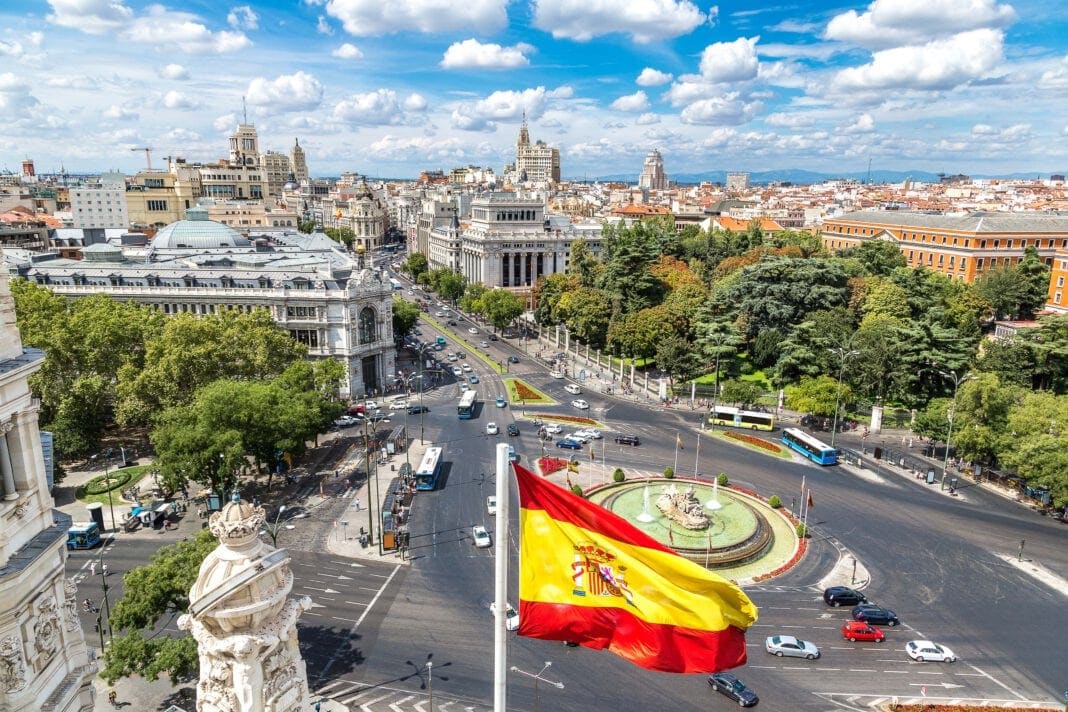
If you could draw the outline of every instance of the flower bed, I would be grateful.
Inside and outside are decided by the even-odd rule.
[[[553,457],[542,457],[537,459],[538,468],[541,474],[545,476],[564,469],[569,466],[569,460],[565,458]]]
[[[794,567],[803,557],[807,550],[808,543],[807,538],[800,538],[798,548],[790,560],[783,565],[770,572],[756,576],[751,580],[755,583],[771,579],[778,576]],[[753,491],[736,485],[729,485],[729,489],[745,494],[758,500],[767,502],[768,499]],[[793,517],[783,513],[792,525],[796,526],[797,522]]]
[[[545,405],[552,404],[556,402],[544,394],[538,391],[518,378],[504,379],[510,398],[513,403],[522,403],[528,405]]]
[[[748,434],[731,431],[724,431],[725,437],[741,441],[746,443],[778,454],[783,450],[776,444],[763,439]]]
[[[883,708],[892,712],[989,712],[992,708],[988,706],[953,704],[919,703],[921,704],[891,704]],[[1033,708],[1015,707],[1006,708],[998,707],[999,712],[1033,712]]]
[[[542,417],[547,420],[558,421],[568,423],[573,423],[582,425],[599,426],[598,422],[590,418],[580,416],[558,415],[552,414],[554,415],[546,415]]]

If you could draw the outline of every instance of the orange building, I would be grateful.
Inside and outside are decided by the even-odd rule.
[[[1060,313],[1068,313],[1068,288],[1066,284],[1068,280],[1068,249],[1061,249],[1056,252],[1052,265],[1051,278],[1046,309]]]
[[[1033,246],[1044,261],[1053,266],[1055,252],[1068,249],[1068,216],[1033,213],[975,213],[959,216],[898,211],[864,211],[850,213],[824,221],[821,231],[822,245],[831,251],[849,248],[870,240],[885,240],[896,244],[912,267],[923,266],[968,283],[973,282],[986,271],[1017,263],[1022,259],[1026,246]]]

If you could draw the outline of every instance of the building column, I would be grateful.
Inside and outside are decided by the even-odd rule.
[[[0,425],[0,477],[2,477],[3,499],[7,501],[18,499],[18,493],[15,486],[14,475],[7,439],[7,434],[14,426],[13,421]]]

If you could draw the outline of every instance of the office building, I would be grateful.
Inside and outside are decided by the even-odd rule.
[[[747,190],[749,188],[750,176],[749,172],[729,172],[726,176],[726,183],[725,187],[728,192],[738,192]]]
[[[101,176],[99,180],[69,188],[69,195],[71,206],[72,226],[76,228],[125,228],[129,226],[126,198],[125,176],[120,173],[109,173]]]
[[[668,178],[664,171],[664,167],[663,160],[659,151],[655,149],[648,153],[643,164],[643,168],[638,180],[638,187],[642,189],[653,190],[666,190],[668,187]]]
[[[525,113],[516,144],[516,159],[514,171],[514,181],[518,183],[551,184],[560,182],[560,154],[557,148],[549,147],[541,140],[531,144]]]

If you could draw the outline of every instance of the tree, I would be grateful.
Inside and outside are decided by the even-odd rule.
[[[344,244],[350,246],[352,245],[355,239],[355,234],[351,227],[329,227],[324,229],[324,233],[333,240]]]
[[[189,635],[174,637],[154,633],[162,618],[172,619],[189,610],[188,593],[197,579],[200,565],[215,548],[218,543],[208,530],[202,530],[191,539],[163,547],[154,554],[148,564],[129,571],[123,578],[123,597],[113,606],[109,623],[113,631],[126,631],[105,649],[101,677],[110,684],[123,677],[138,675],[152,681],[166,673],[173,685],[198,674],[199,659],[196,641]]]
[[[401,269],[411,276],[414,281],[421,283],[419,277],[429,271],[429,264],[426,256],[419,252],[412,252],[403,265]]]
[[[1000,383],[1030,389],[1033,385],[1034,377],[1037,370],[1037,365],[1032,345],[1021,337],[1013,336],[1006,338],[995,338],[984,343],[976,361],[976,367],[978,371],[996,375]]]
[[[910,383],[909,372],[903,361],[903,335],[902,322],[899,318],[879,312],[872,312],[865,317],[850,343],[858,353],[849,362],[848,371],[849,381],[857,385],[861,392],[875,399],[897,399],[903,397]]]
[[[732,379],[724,382],[719,396],[722,401],[737,404],[741,407],[744,408],[757,402],[763,393],[759,385],[751,381],[745,381],[737,379]]]
[[[298,223],[298,231],[302,233],[309,234],[315,231],[316,226],[316,222],[313,220],[303,220]]]
[[[466,285],[466,280],[464,276],[448,268],[440,268],[430,272],[429,276],[431,288],[444,300],[451,302],[458,300],[464,293]]]
[[[420,317],[420,310],[416,304],[407,300],[394,296],[393,300],[392,319],[393,332],[396,339],[401,339],[410,334],[418,321]]]
[[[588,288],[594,287],[598,261],[590,250],[587,241],[578,239],[571,242],[569,255],[568,272],[577,276],[582,286]]]
[[[494,289],[486,292],[480,300],[485,316],[497,330],[503,329],[514,322],[523,312],[525,307],[522,299],[511,292],[503,289]]]
[[[78,377],[72,385],[70,391],[61,401],[50,426],[54,434],[56,451],[69,458],[87,456],[99,446],[107,421],[102,415],[108,411],[111,389],[102,376],[96,375]]]
[[[1012,266],[1001,266],[995,269],[984,272],[976,282],[976,291],[990,304],[996,318],[1008,318],[1017,316],[1021,310],[1021,306],[1029,301],[1027,289],[1027,285],[1022,281],[1016,268]]]
[[[908,296],[903,287],[887,280],[877,280],[868,291],[861,310],[867,315],[876,314],[890,317],[900,320],[909,318],[912,314],[907,301]]]
[[[1028,245],[1025,249],[1023,258],[1015,266],[1018,277],[1023,287],[1022,299],[1018,309],[1021,318],[1031,318],[1038,311],[1043,308],[1046,302],[1050,283],[1050,268],[1042,259],[1034,245]]]
[[[1041,318],[1039,328],[1021,331],[1020,337],[1031,345],[1035,363],[1035,387],[1061,394],[1068,392],[1068,314],[1060,314]]]
[[[482,298],[489,291],[482,283],[470,283],[466,285],[463,297],[459,301],[460,308],[466,312],[476,314],[485,315]]]
[[[1053,394],[1049,392],[1033,392],[1025,395],[1019,405],[1011,410],[1006,424],[1013,437],[1007,439],[999,453],[999,460],[1016,471],[1032,487],[1049,487],[1054,506],[1068,505],[1068,396]]]
[[[671,335],[663,339],[657,346],[655,354],[656,367],[669,374],[674,379],[685,381],[699,375],[700,364],[699,356],[693,349],[689,340],[678,335]]]
[[[886,276],[890,274],[896,269],[906,267],[907,261],[903,253],[895,242],[881,240],[868,240],[863,242],[858,246],[838,252],[840,257],[857,259],[864,267],[868,274],[875,276]]]
[[[948,436],[949,426],[949,412],[952,405],[952,400],[948,398],[935,398],[928,402],[927,406],[917,413],[913,427],[914,431],[921,435],[938,441],[945,442]]]
[[[1010,413],[1024,395],[1024,390],[1012,385],[1002,385],[997,375],[990,373],[981,373],[977,377],[962,384],[957,392],[957,407],[954,413],[953,443],[958,453],[970,460],[992,462],[1011,436],[1007,424]]]
[[[603,290],[584,287],[562,294],[557,304],[556,312],[579,339],[595,347],[602,347],[606,342],[611,314],[611,295]]]
[[[829,376],[823,375],[814,378],[802,378],[799,384],[785,387],[785,398],[787,407],[793,410],[831,417],[835,416],[835,403],[844,404],[854,401],[852,391],[847,383],[842,384],[840,390],[837,381]]]
[[[543,277],[536,283],[534,290],[535,307],[534,312],[535,321],[542,326],[550,326],[560,323],[563,319],[558,313],[557,307],[564,294],[580,287],[579,281],[575,276],[557,273]]]

